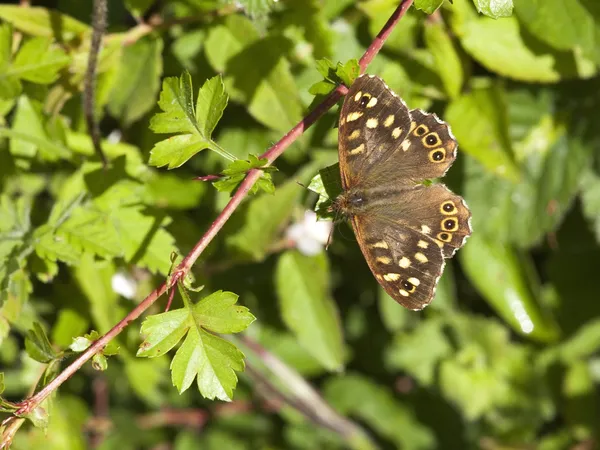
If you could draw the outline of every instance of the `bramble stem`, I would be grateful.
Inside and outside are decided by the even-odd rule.
[[[183,260],[175,270],[173,276],[158,287],[110,330],[96,341],[41,390],[36,394],[19,403],[20,407],[15,414],[21,416],[29,413],[37,407],[52,393],[75,373],[89,360],[100,351],[129,324],[135,320],[169,289],[173,288],[179,280],[184,278],[198,258],[221,229],[246,196],[261,174],[261,169],[252,169],[248,173],[231,199],[192,250]],[[342,98],[347,92],[347,88],[341,84],[333,91],[312,111],[275,144],[259,157],[268,159],[268,165],[272,164],[281,154],[313,124]],[[397,8],[361,58],[359,62],[362,73],[382,47],[388,36],[412,4],[414,0],[402,0]]]

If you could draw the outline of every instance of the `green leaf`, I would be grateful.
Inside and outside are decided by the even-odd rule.
[[[600,177],[591,171],[586,171],[581,181],[581,198],[584,214],[586,218],[590,223],[595,234],[597,242],[600,242]]]
[[[162,59],[163,43],[162,39],[154,37],[145,37],[136,41],[133,45],[124,47],[116,73],[116,78],[109,98],[108,107],[111,114],[121,120],[125,126],[129,126],[148,112],[154,107],[156,95],[160,86],[160,78],[162,74]]]
[[[399,333],[395,335],[393,343],[388,349],[386,356],[387,363],[390,368],[403,371],[411,375],[423,386],[433,386],[437,369],[440,361],[452,354],[452,348],[443,329],[443,322],[439,320],[427,320],[410,332]]]
[[[138,17],[142,17],[147,10],[152,6],[154,0],[125,0],[125,4],[127,8],[133,15]]]
[[[290,51],[292,44],[287,38],[277,35],[270,35],[263,39],[258,39],[258,33],[247,19],[237,16],[230,16],[225,20],[225,24],[213,28],[209,33],[206,43],[207,58],[215,70],[226,73],[225,84],[233,99],[245,104],[249,112],[257,121],[274,130],[287,131],[300,120],[302,111],[296,85],[285,56]]]
[[[318,194],[319,197],[315,206],[315,210],[319,218],[335,218],[332,210],[331,209],[332,202],[342,193],[341,178],[338,163],[319,170],[319,173],[312,178],[310,183],[308,189]]]
[[[191,76],[186,71],[180,78],[174,77],[166,78],[163,82],[163,88],[160,95],[159,106],[164,112],[156,114],[150,121],[150,128],[157,133],[182,133],[157,143],[151,152],[150,164],[160,167],[167,165],[169,169],[179,167],[199,151],[208,148],[231,160],[236,159],[216,144],[211,138],[211,133],[222,114],[227,101],[224,92],[219,93],[220,75],[206,81],[200,91],[195,109],[193,105]],[[197,117],[196,112],[202,115]]]
[[[225,72],[226,66],[229,60],[246,46],[256,41],[260,37],[252,22],[245,17],[238,15],[233,15],[226,18],[223,25],[218,25],[211,28],[205,42],[206,57],[215,71],[221,72]]]
[[[243,355],[234,345],[206,331],[234,333],[242,331],[250,325],[255,319],[245,307],[235,306],[238,296],[230,292],[217,291],[194,305],[190,304],[186,293],[180,289],[184,298],[185,308],[147,317],[142,325],[141,333],[146,336],[138,351],[138,356],[153,357],[159,356],[169,351],[185,336],[185,340],[176,353],[171,365],[173,383],[180,393],[188,389],[196,376],[201,394],[207,398],[231,401],[237,381],[236,372],[244,369]]]
[[[554,342],[558,337],[559,331],[555,323],[546,311],[543,311],[533,293],[539,292],[539,286],[530,286],[526,277],[530,267],[521,261],[517,253],[512,249],[504,244],[489,240],[475,232],[460,253],[460,258],[467,276],[483,297],[514,330],[523,335],[542,342]],[[485,264],[480,263],[485,260]]]
[[[587,53],[591,53],[596,45],[594,33],[594,18],[591,12],[584,5],[582,1],[576,0],[514,0],[516,13],[519,19],[534,36],[558,50],[572,50],[578,48]]]
[[[85,35],[91,32],[91,27],[69,16],[56,11],[40,7],[29,7],[25,8],[15,5],[0,5],[0,18],[9,23],[19,30],[32,35],[47,38],[51,38],[58,42],[69,41],[76,38],[81,38]]]
[[[546,234],[556,229],[571,206],[579,189],[581,175],[589,164],[591,148],[574,136],[569,139],[565,129],[554,124],[548,119],[543,119],[538,126],[533,128],[521,145],[517,146],[522,162],[522,182],[512,183],[487,173],[477,164],[472,161],[467,161],[467,176],[464,190],[465,196],[473,213],[473,228],[490,240],[513,243],[521,247],[528,247],[540,242]],[[492,210],[488,205],[495,205]],[[532,228],[531,223],[537,224]]]
[[[519,179],[518,169],[513,161],[513,152],[508,133],[508,115],[504,91],[498,86],[487,86],[472,90],[471,93],[459,97],[450,104],[446,112],[446,119],[451,126],[453,133],[460,144],[460,149],[477,159],[488,171],[515,181]]]
[[[415,8],[421,10],[427,14],[431,14],[437,10],[442,4],[444,0],[415,0],[414,4]]]
[[[48,363],[57,358],[58,354],[53,349],[48,339],[44,330],[39,323],[35,322],[32,329],[27,332],[25,343],[26,350],[29,356],[35,360],[42,363]]]
[[[455,98],[459,96],[464,82],[464,73],[460,57],[443,23],[439,22],[426,22],[424,35],[426,44],[434,57],[440,78],[441,78],[447,93],[450,98]]]
[[[312,53],[315,58],[320,58],[332,56],[333,33],[322,11],[322,2],[319,0],[292,0],[287,2],[285,13],[282,18],[281,23],[282,27],[297,29],[302,33],[304,39],[312,48]]]
[[[356,374],[350,374],[328,379],[324,390],[326,399],[342,414],[355,416],[366,423],[378,433],[393,443],[396,448],[409,449],[422,449],[435,448],[435,435],[416,418],[414,413],[402,402],[396,400],[392,392],[384,387],[376,384],[366,377]]]
[[[156,212],[146,211],[140,206],[131,207],[118,209],[111,214],[111,220],[119,238],[120,247],[126,260],[154,272],[159,272],[165,276],[168,272],[170,264],[167,256],[176,249],[175,238],[164,228],[171,222],[171,218]]]
[[[328,83],[334,86],[340,84],[344,84],[349,87],[360,74],[360,67],[357,59],[350,59],[344,63],[338,62],[335,64],[325,57],[324,59],[317,60],[315,64],[317,69]]]
[[[221,118],[228,102],[228,98],[222,78],[218,75],[205,82],[199,92],[196,107],[196,115],[198,123],[201,124],[201,131],[204,136],[210,137],[214,129]]]
[[[251,169],[259,169],[271,172],[277,170],[274,166],[267,166],[268,162],[266,158],[260,159],[254,155],[249,155],[249,160],[236,160],[229,164],[228,167],[221,172],[224,177],[212,183],[219,192],[231,192],[235,190]],[[249,191],[251,195],[257,193],[260,189],[272,194],[275,190],[270,173],[263,173],[260,178]]]
[[[289,251],[281,255],[277,264],[276,277],[276,285],[282,319],[290,330],[294,333],[302,346],[328,370],[341,370],[344,356],[343,335],[338,311],[335,304],[328,291],[329,272],[326,257],[322,254],[312,257],[303,256],[298,251]]]
[[[473,0],[476,7],[479,12],[488,16],[494,19],[497,19],[503,17],[508,17],[512,15],[513,7],[513,0]]]
[[[452,10],[456,12],[452,23],[455,32],[459,37],[463,47],[470,55],[487,69],[500,75],[522,81],[531,82],[553,83],[565,78],[582,77],[591,77],[597,70],[588,64],[576,60],[571,52],[559,52],[545,44],[532,38],[526,34],[515,17],[507,17],[500,20],[473,17],[464,9],[468,7],[465,2],[455,4]]]

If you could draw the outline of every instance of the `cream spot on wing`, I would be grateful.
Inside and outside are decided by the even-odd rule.
[[[355,101],[359,101],[362,95],[362,92],[360,91],[358,92],[357,93],[354,98]]]
[[[381,264],[386,264],[386,265],[391,263],[391,259],[389,257],[385,257],[384,256],[380,257],[377,257],[376,259],[377,261],[383,263]]]
[[[410,125],[409,134],[411,134],[416,127],[416,124],[413,120]]]
[[[435,241],[437,245],[441,248],[443,248],[444,244],[442,241],[436,239],[433,241]]]
[[[360,129],[356,129],[349,135],[348,139],[350,140],[354,140],[360,137],[361,132]]]
[[[417,252],[415,255],[415,260],[416,258],[418,262],[424,263],[428,262],[428,258],[422,253],[421,252]]]
[[[409,295],[409,294],[406,290],[402,289],[400,289],[399,292],[402,296],[408,297]]]
[[[350,113],[346,116],[346,120],[349,122],[351,122],[357,120],[361,117],[363,116],[363,112],[357,111],[359,112],[354,112]]]
[[[396,273],[389,273],[384,275],[383,274],[383,279],[387,281],[395,281],[399,279],[400,277],[400,275]]]
[[[386,242],[384,241],[379,241],[372,245],[371,247],[375,248],[379,248],[388,249],[388,246]]]
[[[422,233],[426,234],[430,234],[431,233],[431,229],[430,227],[426,225],[422,225],[421,228]]]
[[[375,274],[375,275],[378,280],[382,280],[384,278],[379,274]]]
[[[395,140],[396,139],[401,135],[402,131],[402,129],[398,127],[397,127],[392,130],[392,136]]]
[[[414,277],[411,277],[410,279],[409,277],[407,281],[414,285],[415,286],[419,286],[420,284],[420,280]]]
[[[402,142],[401,147],[404,150],[402,151],[407,151],[410,147],[411,146],[411,142],[407,139]]]
[[[376,105],[378,101],[376,97],[372,97],[370,101],[368,102],[367,107],[367,108],[371,108],[375,106]]]
[[[343,116],[340,120],[340,125],[344,125],[346,122],[346,120]]]
[[[421,240],[419,240],[417,246],[424,249],[427,249],[429,244],[425,241]]]
[[[357,147],[349,151],[349,154],[352,155],[358,154],[363,152],[365,148],[364,142]]]
[[[407,268],[410,267],[411,263],[410,259],[406,257],[402,257],[399,262],[399,266],[403,268]]]
[[[386,127],[390,127],[393,124],[395,117],[393,114],[388,116],[387,117],[384,122],[384,126]]]
[[[378,119],[376,118],[371,118],[367,120],[366,124],[367,128],[375,129],[378,125]]]

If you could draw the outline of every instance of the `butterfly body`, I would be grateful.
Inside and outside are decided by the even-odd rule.
[[[447,257],[451,257],[471,233],[470,219],[471,215],[463,199],[449,190],[443,184],[423,185],[424,180],[443,176],[456,157],[457,144],[448,126],[434,115],[418,110],[412,110],[377,77],[362,75],[350,88],[340,112],[339,153],[343,193],[333,202],[333,208],[351,221],[358,242],[369,266],[378,281],[392,298],[410,309],[421,309],[430,303]]]

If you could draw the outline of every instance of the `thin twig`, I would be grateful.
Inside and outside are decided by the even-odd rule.
[[[93,29],[86,73],[83,97],[83,108],[88,130],[90,135],[95,152],[102,162],[104,168],[108,168],[108,161],[102,149],[100,131],[98,122],[95,116],[95,97],[98,56],[106,29],[107,23],[107,0],[94,0],[94,5],[92,23]]]
[[[163,294],[169,289],[174,287],[179,279],[183,279],[192,266],[207,246],[214,238],[244,199],[261,174],[261,169],[251,169],[231,199],[193,249],[184,259],[176,269],[168,284],[165,282],[151,293],[125,317],[110,330],[96,341],[40,391],[33,396],[19,403],[20,408],[15,415],[23,415],[29,413],[75,373],[90,359],[100,351],[130,323],[138,318],[145,311]],[[304,131],[336,104],[339,99],[347,93],[347,88],[339,85],[330,95],[280,140],[260,157],[267,159],[270,166]],[[384,42],[414,0],[403,0],[371,45],[360,60],[360,66],[363,71],[381,48]]]
[[[301,413],[312,422],[334,432],[345,440],[351,447],[372,448],[373,444],[365,431],[353,422],[336,412],[306,380],[296,371],[290,367],[246,334],[239,338],[231,336],[233,342],[241,341],[286,388],[289,393],[285,393],[265,377],[258,369],[254,368],[249,359],[247,362],[246,373],[251,377],[256,379],[265,386],[268,391]]]

